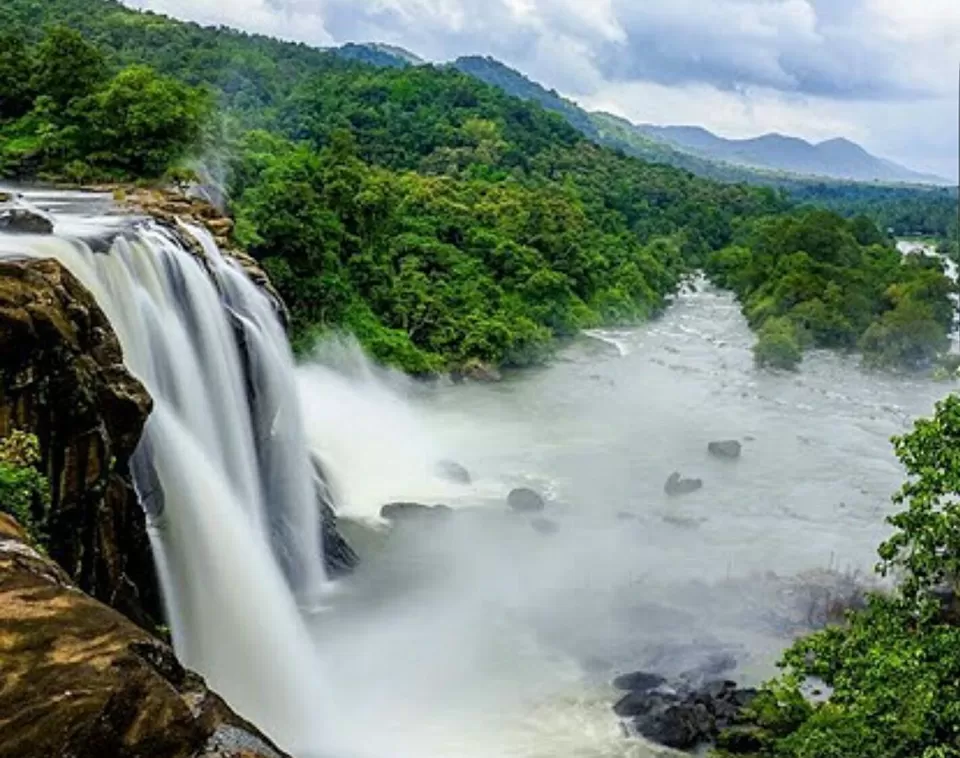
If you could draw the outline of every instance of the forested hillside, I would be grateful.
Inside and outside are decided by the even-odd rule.
[[[562,117],[589,138],[603,145],[647,161],[669,165],[689,171],[699,176],[726,182],[739,182],[776,188],[785,192],[792,201],[827,207],[849,218],[864,214],[897,236],[916,235],[946,236],[955,220],[957,196],[954,188],[868,183],[805,177],[795,173],[742,165],[684,150],[664,139],[656,139],[657,129],[638,125],[612,114],[586,111],[574,103],[532,81],[517,71],[491,58],[473,56],[458,59],[453,65],[460,70],[520,98],[536,102]],[[825,173],[821,170],[807,173]]]
[[[661,309],[683,274],[743,237],[754,220],[789,211],[785,197],[771,189],[709,181],[672,167],[648,163],[593,144],[563,118],[449,67],[378,67],[298,45],[221,29],[208,29],[126,9],[111,0],[10,0],[2,6],[4,37],[0,59],[0,171],[9,176],[98,180],[180,177],[214,166],[227,174],[238,239],[264,262],[291,308],[295,338],[304,346],[321,330],[344,328],[354,332],[379,358],[420,374],[479,361],[520,366],[545,357],[555,339],[589,326],[638,322]],[[824,273],[859,297],[876,297],[877,285],[843,271],[862,262],[833,252],[838,264]],[[897,254],[871,223],[861,218],[887,259]],[[885,274],[890,287],[913,276],[896,265]],[[869,312],[878,320],[895,304],[881,300]],[[775,277],[776,265],[758,269]]]

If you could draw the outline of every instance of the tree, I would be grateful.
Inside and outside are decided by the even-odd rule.
[[[49,30],[35,51],[35,68],[31,83],[31,89],[52,99],[59,109],[65,110],[73,100],[86,97],[95,91],[107,79],[107,69],[104,56],[98,48],[89,42],[76,30],[63,26],[55,26]]]
[[[29,112],[34,97],[31,82],[31,57],[21,34],[14,32],[0,32],[0,123],[6,120],[16,119]]]
[[[898,578],[896,591],[870,596],[866,608],[848,614],[847,623],[821,631],[797,641],[783,657],[784,676],[767,684],[750,708],[747,752],[766,758],[958,758],[960,754],[960,619],[957,605],[960,588],[960,397],[951,396],[937,405],[933,418],[918,421],[911,432],[894,440],[895,450],[909,477],[893,501],[906,508],[888,520],[896,532],[880,546],[880,573]],[[830,691],[830,697],[813,704],[804,695],[804,685],[812,680]],[[736,733],[720,738],[727,752],[736,752]]]
[[[937,405],[933,418],[918,421],[911,433],[894,440],[895,449],[908,475],[908,480],[894,498],[894,502],[907,508],[888,520],[897,532],[880,547],[882,574],[896,573],[902,579],[900,589],[904,598],[918,609],[938,590],[945,589],[955,594],[960,593],[960,397],[952,395]]]
[[[169,166],[197,144],[208,109],[208,99],[204,93],[163,76],[146,66],[133,66],[122,71],[103,88],[85,99],[76,108],[81,115],[85,133],[81,143],[90,162],[107,169],[118,170],[128,175],[154,177],[161,175]]]

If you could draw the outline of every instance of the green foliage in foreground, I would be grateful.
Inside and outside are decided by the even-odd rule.
[[[750,325],[761,333],[756,355],[759,365],[793,367],[798,347],[862,349],[866,365],[878,368],[917,368],[927,366],[947,347],[947,334],[953,319],[953,307],[949,297],[954,288],[938,259],[921,256],[903,257],[866,217],[848,220],[826,211],[810,211],[768,218],[743,226],[731,246],[711,255],[706,268],[716,282],[737,292]]]
[[[37,543],[42,541],[46,510],[49,505],[49,485],[46,479],[36,468],[40,461],[39,444],[35,436],[16,431],[0,441],[0,511],[11,515]]]
[[[912,432],[895,440],[895,449],[910,478],[894,499],[906,509],[889,519],[896,532],[880,549],[880,572],[899,578],[898,590],[890,596],[873,596],[865,610],[850,614],[847,626],[827,629],[797,642],[784,657],[785,676],[767,686],[752,710],[762,748],[757,754],[766,758],[955,758],[960,755],[960,622],[957,594],[960,584],[960,398],[952,396],[938,405],[933,419],[919,421]],[[830,698],[817,705],[805,700],[800,687],[812,679],[829,688]]]
[[[203,92],[160,75],[146,65],[132,65],[110,77],[104,54],[75,30],[54,26],[40,42],[29,48],[16,32],[0,32],[0,176],[27,177],[50,175],[76,181],[159,177],[197,144],[208,109],[208,98]]]

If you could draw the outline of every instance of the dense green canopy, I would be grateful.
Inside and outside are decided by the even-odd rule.
[[[904,266],[886,238],[865,216],[849,224],[830,212],[792,214],[785,196],[773,189],[715,182],[669,166],[650,163],[595,145],[559,116],[449,67],[378,67],[320,50],[223,29],[208,29],[125,8],[113,0],[8,0],[0,10],[6,35],[0,56],[0,174],[90,180],[137,180],[195,172],[206,178],[226,176],[240,241],[265,263],[292,310],[295,340],[303,347],[320,331],[345,328],[355,332],[376,356],[413,372],[431,372],[477,360],[518,366],[542,359],[553,341],[589,325],[637,323],[661,310],[682,276],[708,261],[717,280],[739,292],[755,327],[781,317],[767,328],[778,349],[757,355],[762,364],[795,362],[801,342],[845,348],[861,343],[884,364],[918,364],[938,347],[946,287],[933,270]]]

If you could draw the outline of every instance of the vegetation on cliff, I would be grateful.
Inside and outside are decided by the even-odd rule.
[[[730,752],[737,743],[750,749],[738,751],[768,758],[954,758],[960,754],[960,557],[960,398],[953,395],[938,405],[934,417],[918,421],[913,431],[895,440],[895,449],[910,478],[893,500],[905,509],[888,520],[896,531],[880,548],[879,572],[899,579],[896,592],[872,597],[866,610],[850,613],[847,625],[827,629],[797,642],[784,657],[784,676],[768,685],[753,707],[753,726],[735,730],[724,740]],[[811,681],[828,690],[830,697],[815,704],[806,698],[804,685]]]
[[[759,363],[792,369],[799,361],[799,352],[804,347],[862,349],[866,365],[883,368],[926,366],[947,346],[947,335],[954,313],[949,296],[953,289],[939,259],[917,255],[904,258],[867,217],[847,221],[828,211],[813,210],[757,220],[740,228],[732,245],[709,256],[707,270],[718,284],[736,291],[750,325],[761,333],[756,356]]]
[[[15,431],[0,441],[0,511],[8,514],[22,526],[36,543],[42,542],[47,510],[50,504],[49,483],[37,467],[41,459],[39,442],[35,436],[21,431]]]
[[[208,98],[204,92],[158,74],[146,65],[132,65],[110,75],[104,53],[75,30],[62,26],[52,27],[38,43],[30,47],[16,30],[0,33],[0,176],[61,176],[75,181],[158,177],[196,144],[207,115]]]

